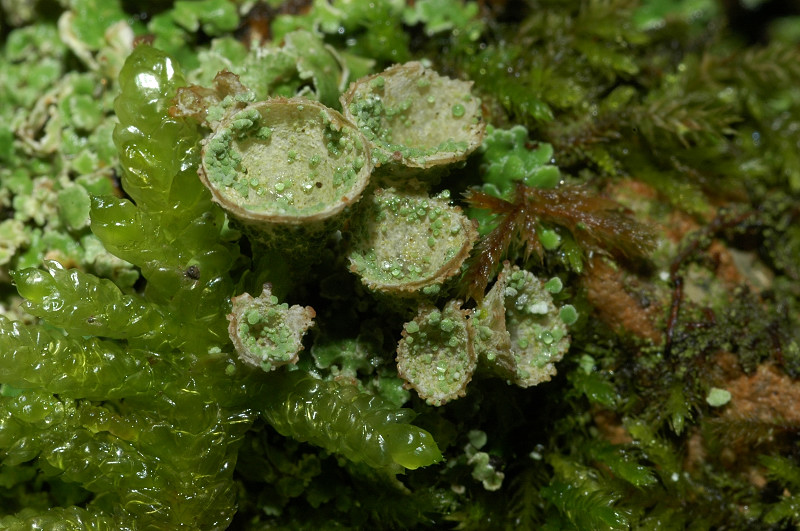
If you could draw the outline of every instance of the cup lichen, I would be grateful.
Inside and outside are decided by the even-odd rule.
[[[204,141],[202,164],[198,174],[218,203],[251,234],[267,244],[275,244],[274,239],[281,231],[299,226],[326,228],[337,225],[332,220],[360,198],[369,181],[372,165],[366,141],[360,133],[336,111],[313,100],[275,98],[233,109]]]
[[[369,289],[398,296],[420,295],[424,290],[435,287],[458,274],[462,264],[468,256],[477,237],[474,223],[465,216],[458,207],[449,204],[449,191],[430,198],[427,194],[379,188],[362,201],[352,221],[350,268]]]
[[[380,73],[362,78],[353,83],[341,98],[343,112],[365,135],[373,143],[376,166],[386,166],[383,171],[406,173],[410,170],[424,170],[461,161],[481,145],[485,129],[480,99],[471,94],[472,83],[442,76],[417,61],[392,66]]]
[[[530,272],[506,262],[494,285],[481,303],[475,308],[470,321],[477,351],[482,365],[489,371],[524,388],[548,381],[556,374],[555,362],[560,361],[569,348],[570,342],[567,326],[577,320],[576,310],[570,305],[566,305],[559,310],[553,303],[551,291],[556,283],[540,281]]]
[[[797,2],[690,0],[587,0],[528,2],[445,0],[186,1],[137,3],[119,0],[0,1],[0,496],[0,528],[15,531],[35,529],[597,529],[786,529],[800,526],[800,466],[797,449],[800,360],[800,211],[800,90],[800,39]],[[315,165],[333,182],[337,169],[288,145],[301,113],[277,132],[259,109],[280,97],[348,112],[374,166],[361,196],[327,219],[277,223],[258,232],[224,211],[198,177],[205,144],[219,184],[242,204],[266,191],[284,196],[270,213],[295,218],[282,171]],[[400,243],[386,245],[387,279],[412,278],[427,254],[446,256],[462,241],[437,240],[429,214],[396,216],[384,224],[373,204],[389,192],[414,207],[430,206],[446,187],[468,218],[479,221],[480,238],[455,273],[411,290],[375,288],[347,269],[360,232],[376,227]],[[466,160],[458,160],[485,120],[494,127]],[[341,109],[339,97],[356,79],[360,97]],[[255,155],[285,141],[264,166]],[[242,312],[242,328],[225,319],[232,309]],[[240,359],[236,342],[256,350]],[[255,174],[239,183],[238,169]]]
[[[290,307],[285,303],[279,303],[278,298],[272,295],[271,286],[264,285],[262,293],[255,298],[247,293],[232,298],[232,312],[228,315],[229,325],[229,335],[240,358],[244,363],[270,371],[283,365],[296,363],[300,352],[303,348],[302,339],[308,329],[312,326],[315,315],[313,308],[294,305]]]
[[[416,390],[419,396],[431,405],[440,406],[453,399],[465,396],[467,386],[477,365],[477,358],[472,346],[467,318],[469,312],[461,309],[462,301],[452,300],[441,310],[434,307],[421,307],[417,316],[411,321],[404,325],[402,336],[397,348],[397,374],[406,381],[408,386]]]

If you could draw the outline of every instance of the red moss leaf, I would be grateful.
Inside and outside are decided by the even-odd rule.
[[[508,201],[480,192],[471,192],[465,199],[473,208],[486,209],[499,216],[499,222],[496,228],[481,240],[464,278],[465,295],[477,301],[482,300],[486,287],[496,271],[502,259],[512,247],[516,246],[522,250],[526,259],[534,252],[541,258],[544,252],[536,230],[541,226],[558,226],[567,229],[584,249],[629,258],[644,256],[653,248],[653,235],[650,229],[630,217],[630,213],[619,204],[609,199],[593,195],[583,186],[565,186],[555,189],[540,189],[517,183],[513,199]]]

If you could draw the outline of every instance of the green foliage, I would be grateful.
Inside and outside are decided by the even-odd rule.
[[[468,36],[471,40],[477,39],[483,30],[483,24],[476,18],[479,8],[477,4],[468,2],[462,2],[458,0],[421,0],[406,8],[403,13],[403,21],[409,25],[420,23],[424,26],[426,35],[431,36],[441,33],[455,30],[467,32]]]
[[[599,441],[591,447],[589,453],[594,458],[608,466],[611,473],[637,487],[646,487],[654,485],[657,481],[650,467],[642,464],[636,458],[635,453],[622,447],[600,442]]]
[[[705,0],[535,0],[519,3],[442,0],[315,0],[306,9],[293,2],[147,2],[135,8],[130,2],[87,0],[30,2],[0,1],[0,510],[2,529],[226,529],[423,529],[780,529],[800,525],[800,474],[789,387],[779,401],[768,397],[800,375],[800,235],[797,202],[800,191],[800,58],[788,17],[750,45],[725,18],[731,4]],[[474,81],[489,128],[482,149],[430,191],[449,188],[456,199],[470,192],[487,214],[469,213],[483,225],[472,294],[482,296],[503,259],[560,283],[553,300],[578,308],[571,345],[552,380],[524,391],[476,373],[465,397],[434,410],[402,388],[395,358],[400,331],[417,299],[394,305],[367,293],[345,267],[350,226],[319,246],[320,261],[301,273],[241,236],[196,177],[205,128],[169,113],[178,87],[209,84],[218,71],[230,70],[261,97],[302,95],[335,107],[348,82],[410,58],[425,61],[447,76]],[[231,297],[269,283],[282,304],[313,305],[318,318],[293,371],[255,372],[237,360],[227,331]],[[597,254],[604,254],[613,273],[599,277]],[[441,307],[447,290],[420,295]],[[631,325],[632,314],[652,325],[647,334]]]
[[[515,126],[508,130],[496,129],[489,125],[481,151],[486,164],[486,170],[483,176],[483,190],[496,196],[508,199],[513,192],[514,183],[520,181],[531,187],[553,188],[557,185],[561,177],[557,166],[552,165],[553,153],[552,145],[538,143],[530,147],[528,133],[523,126]]]
[[[339,453],[356,462],[362,461],[372,467],[399,470],[398,466],[413,469],[440,461],[441,454],[429,432],[407,424],[415,417],[411,409],[397,409],[379,398],[359,391],[355,386],[317,380],[298,371],[288,373],[269,376],[270,394],[265,400],[263,415],[278,432],[301,441],[308,441],[332,452]]]
[[[115,527],[165,525],[223,526],[231,519],[234,503],[231,476],[237,442],[253,417],[241,408],[247,392],[258,389],[257,382],[249,387],[223,376],[230,359],[211,343],[224,334],[224,323],[215,328],[232,286],[223,276],[230,262],[215,270],[213,259],[196,259],[209,274],[208,285],[193,279],[171,284],[166,280],[180,278],[187,264],[177,271],[168,271],[185,256],[206,257],[205,244],[219,241],[219,230],[209,232],[205,216],[180,193],[170,202],[170,187],[178,184],[173,174],[192,171],[172,164],[172,147],[180,144],[184,129],[173,121],[158,129],[167,148],[154,149],[149,157],[135,158],[142,153],[126,143],[126,181],[139,205],[113,198],[95,204],[116,204],[135,221],[145,219],[171,222],[185,234],[180,247],[163,245],[141,262],[142,254],[131,250],[130,256],[141,263],[153,289],[143,295],[126,295],[108,281],[50,263],[48,271],[24,270],[14,274],[29,310],[47,319],[49,325],[27,326],[2,318],[2,380],[23,392],[2,398],[3,419],[0,423],[0,446],[4,465],[9,466],[36,458],[41,470],[84,488],[96,496],[87,506],[89,514],[64,512],[62,516],[77,522],[87,518],[115,522]],[[167,57],[140,46],[131,62],[135,81],[124,88],[119,104],[122,129],[129,118],[144,130],[164,124],[163,92],[153,93],[151,81],[166,70]],[[38,517],[24,511],[8,520],[8,525],[52,519],[61,513],[57,509]],[[108,244],[129,245],[120,235],[108,233]],[[106,221],[122,225],[120,217],[106,210]],[[62,325],[76,335],[67,335],[50,325]],[[174,352],[170,344],[184,348],[184,353]]]
[[[618,400],[614,386],[606,374],[596,370],[594,358],[588,354],[584,354],[580,360],[580,367],[569,374],[569,378],[575,390],[585,396],[589,400],[610,408],[614,406]]]
[[[117,1],[92,0],[69,0],[68,4],[70,9],[69,15],[72,23],[72,29],[77,39],[93,50],[97,50],[101,48],[104,42],[104,35],[107,28],[116,22],[125,20],[126,16]]]
[[[167,318],[160,314],[157,306],[146,303],[141,297],[123,294],[112,282],[75,270],[67,270],[57,262],[46,261],[47,271],[31,268],[12,273],[20,295],[24,297],[23,308],[30,314],[45,319],[49,324],[60,327],[73,334],[118,339],[128,339],[144,345],[151,343],[157,348],[167,342],[167,337],[160,337],[159,330],[165,326]],[[87,307],[86,301],[93,301],[92,305]]]
[[[143,277],[148,280],[146,294],[152,302],[166,304],[170,311],[185,317],[201,330],[207,330],[216,343],[226,339],[227,320],[218,310],[232,290],[232,281],[228,273],[238,255],[235,248],[220,240],[224,219],[221,210],[211,207],[210,194],[197,179],[196,170],[199,158],[197,127],[171,117],[166,112],[176,89],[185,82],[177,66],[169,56],[150,47],[140,46],[133,53],[120,74],[121,93],[115,105],[120,122],[115,129],[114,140],[120,152],[123,169],[123,185],[133,201],[106,196],[93,198],[91,228],[110,251],[141,268]],[[195,335],[193,347],[208,346],[207,336]],[[187,275],[186,271],[193,266],[200,272],[196,275]]]
[[[793,525],[800,525],[800,496],[796,493],[800,487],[800,466],[794,461],[785,457],[767,456],[760,456],[759,461],[765,467],[770,478],[779,482],[787,489],[766,511],[764,519],[767,524],[787,523]]]
[[[141,349],[127,349],[114,342],[95,339],[87,340],[65,336],[60,332],[45,326],[24,326],[0,316],[0,342],[3,346],[3,352],[0,358],[0,374],[4,383],[19,389],[40,388],[55,394],[100,400],[155,392],[160,380],[172,373],[169,364],[159,359],[155,353]]]
[[[516,477],[512,484],[513,489],[509,503],[507,529],[520,528],[535,529],[544,519],[544,508],[546,503],[542,496],[541,488],[545,485],[546,475],[539,469],[532,467],[526,469]]]
[[[619,505],[620,495],[602,486],[596,472],[561,456],[553,454],[548,460],[555,470],[555,477],[541,492],[543,498],[550,502],[557,512],[548,518],[547,525],[553,528],[594,529],[627,529],[630,524],[630,512]]]
[[[105,251],[88,229],[89,194],[112,193],[114,187],[110,179],[116,160],[116,151],[111,140],[114,123],[111,106],[117,66],[128,52],[125,29],[118,28],[117,36],[109,40],[103,37],[107,26],[98,23],[97,17],[108,23],[119,21],[121,12],[116,2],[105,2],[101,8],[93,2],[74,2],[74,10],[85,15],[77,19],[73,12],[66,12],[60,31],[54,21],[43,20],[9,31],[0,54],[4,72],[0,77],[0,145],[0,175],[3,242],[0,246],[0,264],[5,279],[7,269],[39,266],[44,258],[55,259],[110,278],[124,288],[130,287],[138,275],[129,265]],[[85,10],[97,8],[96,16],[86,16]],[[97,60],[102,56],[102,68]]]
[[[327,0],[315,0],[307,14],[293,16],[283,15],[276,17],[272,24],[273,39],[280,41],[286,34],[297,29],[313,30],[329,36],[341,36],[346,34],[346,42],[340,41],[350,54],[373,60],[380,65],[405,62],[410,59],[408,34],[402,30],[400,23],[405,3],[397,0],[379,0],[375,1],[359,0],[354,1],[338,0],[331,2]]]
[[[201,27],[205,35],[216,36],[234,30],[238,26],[239,20],[234,3],[223,0],[203,0],[199,1],[176,1],[171,13],[172,19],[191,33],[195,32]]]

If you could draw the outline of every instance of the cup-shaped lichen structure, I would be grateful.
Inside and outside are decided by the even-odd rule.
[[[388,167],[390,173],[401,167],[421,170],[460,161],[480,146],[485,132],[485,122],[482,117],[480,100],[471,94],[472,82],[451,79],[440,75],[416,61],[390,67],[379,74],[361,78],[351,85],[341,99],[344,114],[361,130],[373,146],[373,156],[376,166]]]
[[[312,100],[277,98],[233,108],[204,143],[200,178],[212,193],[213,197],[251,236],[268,245],[290,251],[300,242],[314,241],[314,237],[336,226],[349,205],[357,201],[368,183],[372,167],[370,153],[363,135],[338,112]]]
[[[312,326],[315,315],[313,308],[296,305],[290,307],[285,303],[279,303],[278,298],[272,295],[270,286],[266,283],[261,294],[255,298],[247,293],[232,298],[232,313],[228,315],[229,325],[229,335],[240,358],[245,363],[268,371],[283,365],[296,363],[300,351],[303,350],[302,339],[307,330]]]
[[[531,273],[516,266],[510,267],[507,261],[495,284],[481,303],[473,312],[470,323],[473,328],[474,348],[479,357],[481,365],[493,373],[522,387],[529,387],[551,379],[556,373],[555,363],[563,357],[570,345],[567,322],[574,322],[573,318],[557,309],[545,284]]]
[[[441,284],[458,273],[463,262],[468,256],[477,237],[475,225],[458,207],[450,205],[448,190],[432,197],[422,193],[413,193],[379,188],[359,203],[357,212],[351,220],[351,233],[350,270],[361,277],[363,283],[371,290],[386,294],[407,297],[437,293]]]
[[[432,405],[439,406],[447,402],[465,395],[467,385],[470,381],[477,365],[477,358],[470,343],[466,310],[460,310],[461,301],[451,299],[441,311],[434,307],[422,307],[416,317],[405,325],[397,350],[398,375],[406,381],[408,386],[416,390],[420,397]]]

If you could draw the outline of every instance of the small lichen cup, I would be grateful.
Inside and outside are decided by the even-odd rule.
[[[350,206],[358,200],[369,182],[372,164],[368,145],[363,135],[338,112],[315,101],[298,98],[276,98],[232,108],[204,142],[199,176],[214,198],[251,238],[273,248],[279,248],[286,254],[308,255],[320,239],[340,226]]]
[[[477,365],[477,358],[471,344],[467,318],[468,311],[459,309],[463,301],[451,300],[441,311],[434,307],[421,307],[417,316],[411,321],[405,324],[397,350],[397,360],[398,375],[406,381],[406,386],[415,389],[420,397],[431,405],[440,406],[449,401],[465,396],[467,385],[471,380]]]
[[[231,299],[232,311],[227,317],[229,321],[229,335],[240,359],[246,364],[269,371],[283,365],[296,363],[300,352],[303,348],[302,339],[308,329],[312,326],[315,315],[313,308],[295,305],[290,307],[285,303],[279,303],[277,297],[273,296],[270,284],[264,284],[262,293],[256,297],[244,293]]]
[[[418,176],[422,171],[464,160],[468,155],[480,146],[485,132],[485,122],[482,115],[480,99],[471,94],[472,82],[452,79],[442,76],[416,61],[393,66],[380,73],[362,78],[351,84],[348,90],[340,98],[345,116],[357,126],[373,146],[372,152],[376,167],[385,176],[410,175]]]
[[[413,298],[437,295],[442,284],[459,273],[477,238],[475,223],[449,202],[449,191],[432,197],[422,193],[378,188],[360,203],[350,223],[350,271],[357,275],[370,290],[389,296]]]
[[[550,292],[541,281],[530,272],[505,262],[495,284],[481,303],[473,311],[470,321],[474,346],[483,372],[493,374],[522,387],[530,387],[550,380],[556,373],[555,363],[561,360],[569,348],[568,323],[573,323],[575,318],[556,308]]]

